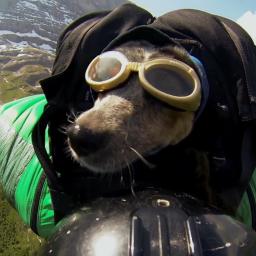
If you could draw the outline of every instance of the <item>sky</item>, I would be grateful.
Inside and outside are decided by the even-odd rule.
[[[146,9],[151,12],[155,16],[159,16],[169,11],[185,8],[197,9],[209,12],[215,14],[219,15],[224,16],[237,22],[250,34],[256,45],[256,0],[130,0],[140,6]]]

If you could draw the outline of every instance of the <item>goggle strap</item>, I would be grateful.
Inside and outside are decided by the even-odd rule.
[[[207,77],[206,72],[203,65],[199,59],[194,56],[190,55],[192,60],[194,63],[197,69],[197,71],[199,75],[201,83],[201,99],[200,106],[196,113],[195,119],[193,120],[197,121],[200,116],[205,108],[208,101],[209,95],[209,85]]]

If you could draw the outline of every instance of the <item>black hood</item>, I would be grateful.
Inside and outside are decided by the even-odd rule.
[[[48,101],[59,106],[67,107],[74,106],[74,102],[87,105],[85,108],[90,108],[92,100],[89,96],[89,89],[84,80],[84,71],[93,58],[105,50],[119,45],[127,41],[146,40],[157,46],[168,45],[176,45],[185,49],[191,55],[199,59],[206,71],[211,90],[211,98],[221,104],[228,104],[234,111],[234,119],[239,120],[253,120],[256,116],[256,88],[254,84],[256,77],[254,70],[256,63],[255,48],[251,39],[235,22],[197,10],[180,10],[167,13],[157,18],[153,17],[149,12],[132,4],[126,4],[111,11],[89,14],[77,20],[64,30],[58,41],[55,63],[53,67],[52,76],[42,81],[41,84]],[[226,95],[219,96],[224,91]]]

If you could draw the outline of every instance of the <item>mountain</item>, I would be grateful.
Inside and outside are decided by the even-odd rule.
[[[54,51],[57,38],[63,28],[72,21],[82,15],[93,11],[97,11],[107,9],[111,9],[127,1],[124,0],[107,0],[109,1],[99,0],[50,0],[0,0],[0,50],[4,50],[7,48],[24,48],[24,46],[30,46],[49,51]]]
[[[0,104],[17,98],[40,92],[41,90],[38,82],[42,79],[50,75],[52,66],[57,39],[64,27],[77,18],[84,14],[96,11],[111,9],[127,1],[123,0],[110,0],[106,1],[102,0],[1,0],[0,3]]]

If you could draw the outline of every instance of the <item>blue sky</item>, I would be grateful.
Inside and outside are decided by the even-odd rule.
[[[256,0],[133,0],[131,1],[145,8],[149,11],[156,16],[160,15],[171,10],[179,9],[184,8],[189,8],[198,9],[224,16],[231,19],[236,20],[240,17],[246,12],[250,10],[256,12]],[[255,26],[256,28],[256,23]]]

